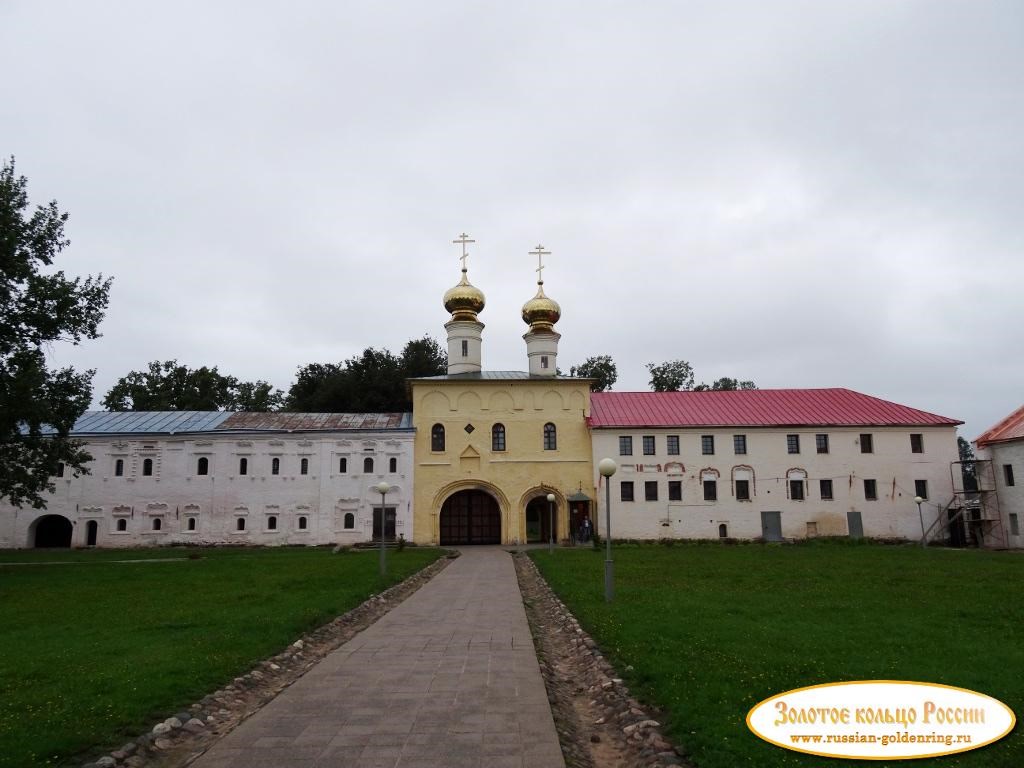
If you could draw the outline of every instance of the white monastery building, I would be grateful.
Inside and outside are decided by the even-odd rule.
[[[986,528],[991,528],[991,535],[995,544],[1015,548],[1024,547],[1024,538],[1021,533],[1020,521],[1024,516],[1024,422],[1024,405],[975,439],[977,453],[976,469],[981,504],[974,516],[979,518],[980,535],[987,533]],[[994,524],[981,522],[990,518]],[[968,525],[972,522],[969,514]]]
[[[557,374],[560,306],[543,291],[543,245],[530,252],[538,258],[536,295],[523,305],[527,371],[485,371],[482,362],[484,293],[468,281],[468,235],[460,236],[462,277],[445,295],[449,374],[409,380],[413,413],[86,412],[71,432],[93,457],[88,475],[76,476],[59,468],[45,511],[0,504],[0,547],[83,546],[147,546],[173,544],[347,544],[397,536],[421,544],[462,545],[581,540],[592,530],[604,535],[606,490],[611,491],[612,538],[791,539],[819,536],[851,536],[968,543],[963,517],[969,511],[970,541],[981,546],[1022,546],[1018,523],[1024,504],[1013,473],[1024,474],[1024,408],[981,437],[977,444],[998,466],[1004,516],[981,514],[989,508],[954,483],[959,472],[956,428],[962,422],[844,389],[802,389],[677,392],[590,393],[591,380]],[[597,466],[607,456],[616,467],[607,490]]]
[[[77,421],[71,436],[82,441],[93,458],[88,475],[76,476],[60,467],[45,510],[0,505],[0,547],[79,546],[155,546],[171,544],[257,544],[264,545],[357,543],[380,535],[381,497],[375,486],[387,482],[385,529],[386,536],[411,538],[413,433],[410,413],[331,414],[198,412],[117,412],[89,411]]]
[[[590,421],[595,465],[601,457],[613,458],[619,467],[611,480],[612,535],[618,538],[763,538],[770,541],[818,536],[840,536],[921,539],[922,528],[915,497],[922,496],[921,514],[927,529],[954,498],[950,467],[958,457],[956,427],[960,422],[842,388],[648,393],[596,393],[592,396]],[[597,500],[603,505],[606,493],[602,487]],[[595,472],[595,486],[603,481]]]

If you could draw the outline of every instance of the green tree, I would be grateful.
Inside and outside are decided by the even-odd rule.
[[[286,410],[314,412],[397,412],[412,409],[405,379],[445,374],[447,367],[447,356],[438,343],[429,336],[407,342],[400,356],[396,356],[386,349],[367,348],[360,354],[340,363],[312,363],[298,369],[295,383],[290,387],[286,402]]]
[[[86,473],[91,456],[69,434],[76,420],[87,408],[91,400],[93,371],[78,372],[70,367],[50,371],[46,363],[43,347],[62,340],[76,344],[96,337],[108,303],[111,280],[101,277],[69,278],[61,271],[45,270],[70,243],[63,231],[69,214],[60,211],[55,200],[28,215],[27,179],[16,176],[13,156],[0,167],[0,495],[16,506],[45,507],[44,493],[55,490],[51,479],[61,462],[70,472]]]
[[[436,340],[428,336],[407,342],[401,353],[400,360],[403,378],[414,378],[441,375],[447,373],[447,354]]]
[[[660,366],[649,362],[646,366],[650,374],[650,384],[652,391],[661,392],[688,390],[692,390],[694,385],[694,373],[692,367],[687,361],[681,360],[665,361]]]
[[[725,391],[748,390],[754,390],[758,388],[753,381],[746,380],[742,381],[732,378],[724,377],[717,380],[711,385],[702,383],[692,388],[695,391]]]
[[[330,407],[335,404],[343,404],[347,402],[347,378],[344,364],[320,363],[310,363],[298,369],[295,382],[291,385],[285,400],[284,410],[302,412],[345,412],[344,407]]]
[[[237,411],[276,411],[283,403],[283,393],[264,381],[240,382],[235,377],[221,375],[216,367],[191,369],[175,360],[162,362],[156,361],[149,363],[146,371],[133,371],[118,380],[103,399],[102,405],[110,411],[224,410]]]
[[[282,408],[284,401],[284,393],[267,382],[261,380],[254,382],[237,382],[234,388],[234,406],[228,410],[258,412],[273,412]]]
[[[617,368],[611,356],[604,355],[587,358],[583,363],[576,366],[571,366],[570,375],[575,377],[595,379],[591,385],[591,390],[595,392],[609,391],[617,380]]]
[[[976,491],[978,487],[975,459],[975,454],[971,443],[962,436],[958,436],[957,440],[960,465],[963,483],[963,487],[965,491]]]

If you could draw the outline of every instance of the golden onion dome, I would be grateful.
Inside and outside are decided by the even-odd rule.
[[[478,313],[482,311],[485,305],[485,298],[483,292],[468,282],[467,269],[463,269],[461,282],[444,293],[444,308],[453,315],[453,320],[476,320]]]
[[[535,297],[524,304],[522,310],[522,319],[535,330],[550,329],[560,318],[560,307],[558,303],[545,295],[543,288],[543,282],[538,282],[538,291]]]

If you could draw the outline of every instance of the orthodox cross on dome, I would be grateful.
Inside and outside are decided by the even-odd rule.
[[[470,238],[466,233],[462,233],[458,238],[452,241],[455,244],[462,244],[462,254],[460,258],[462,262],[462,271],[467,272],[466,262],[467,256],[468,258],[467,244],[476,242],[475,240]]]
[[[543,279],[542,272],[544,268],[542,261],[542,257],[545,255],[549,255],[552,253],[544,249],[543,245],[538,245],[535,249],[529,252],[532,255],[536,255],[538,258],[538,268],[535,270],[538,274],[538,284],[543,285]]]

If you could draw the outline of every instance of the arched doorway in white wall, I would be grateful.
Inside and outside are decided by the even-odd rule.
[[[62,515],[49,514],[41,517],[32,523],[30,530],[30,541],[33,548],[67,548],[71,547],[73,526],[70,520]]]

